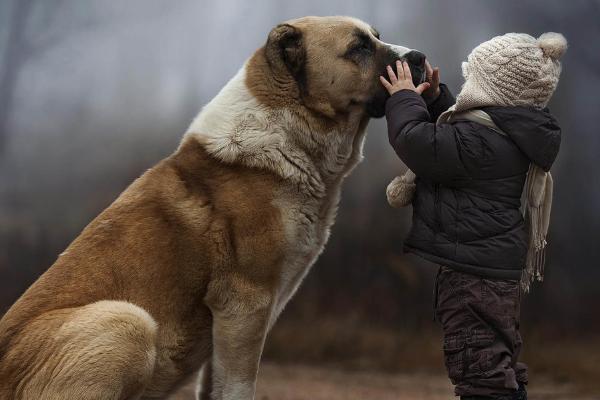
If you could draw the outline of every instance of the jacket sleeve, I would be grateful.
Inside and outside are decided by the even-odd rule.
[[[468,177],[461,155],[461,136],[453,124],[445,124],[437,125],[431,122],[430,116],[425,103],[421,96],[410,90],[401,90],[389,98],[386,104],[386,113],[389,141],[397,154],[406,165],[418,176],[438,183],[449,184],[455,179]]]
[[[433,102],[427,103],[427,108],[430,114],[431,122],[436,122],[440,115],[453,105],[454,105],[456,101],[454,97],[448,88],[445,84],[440,84],[440,94]]]

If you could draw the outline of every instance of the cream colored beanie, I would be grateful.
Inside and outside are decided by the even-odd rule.
[[[567,49],[567,42],[562,34],[551,32],[543,34],[537,39],[527,34],[519,33],[508,33],[504,35],[495,37],[477,46],[469,55],[467,61],[462,63],[462,70],[465,82],[456,100],[456,111],[485,106],[511,106],[520,105],[541,108],[545,107],[557,86],[561,69],[559,59]]]

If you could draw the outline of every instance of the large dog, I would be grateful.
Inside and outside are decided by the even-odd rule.
[[[42,276],[23,295],[0,321],[0,399],[129,399],[165,397],[201,369],[199,396],[203,399],[253,399],[259,362],[266,334],[326,244],[339,201],[341,182],[359,161],[368,118],[383,116],[386,95],[377,78],[398,58],[409,60],[417,84],[423,80],[424,56],[418,52],[380,42],[377,32],[363,21],[346,17],[305,17],[276,26],[266,42],[194,120],[176,152],[142,175],[108,208],[93,220]]]

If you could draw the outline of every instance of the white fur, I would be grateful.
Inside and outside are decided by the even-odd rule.
[[[245,65],[201,112],[191,125],[186,134],[194,136],[204,144],[209,153],[225,162],[240,162],[249,166],[267,169],[284,178],[289,184],[281,186],[274,205],[281,209],[288,246],[276,302],[270,322],[270,327],[294,293],[327,242],[337,209],[342,181],[361,159],[365,132],[358,129],[363,115],[352,116],[332,132],[314,132],[303,117],[286,110],[273,110],[259,103],[245,86]]]
[[[307,153],[290,145],[285,128],[295,129],[289,115],[284,112],[276,112],[260,104],[247,89],[245,82],[246,65],[244,65],[211,102],[207,104],[191,124],[186,135],[196,136],[205,145],[208,152],[217,158],[227,163],[240,162],[252,167],[265,168],[312,191],[321,192],[325,189],[320,175],[307,161]]]
[[[401,46],[390,44],[383,42],[392,49],[398,56],[398,57],[402,57],[405,54],[413,50],[410,49],[402,46]]]

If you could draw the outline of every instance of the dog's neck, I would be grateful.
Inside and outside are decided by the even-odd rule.
[[[244,66],[227,84],[212,101],[207,104],[191,124],[186,134],[186,139],[191,137],[203,144],[209,154],[225,163],[239,163],[255,168],[266,169],[295,184],[301,189],[317,197],[325,197],[328,191],[338,186],[340,182],[362,158],[362,149],[366,125],[369,119],[360,115],[349,115],[343,121],[328,125],[327,132],[320,131],[323,125],[316,127],[312,117],[302,112],[302,108],[272,108],[261,103],[249,90],[246,83],[246,66]]]

